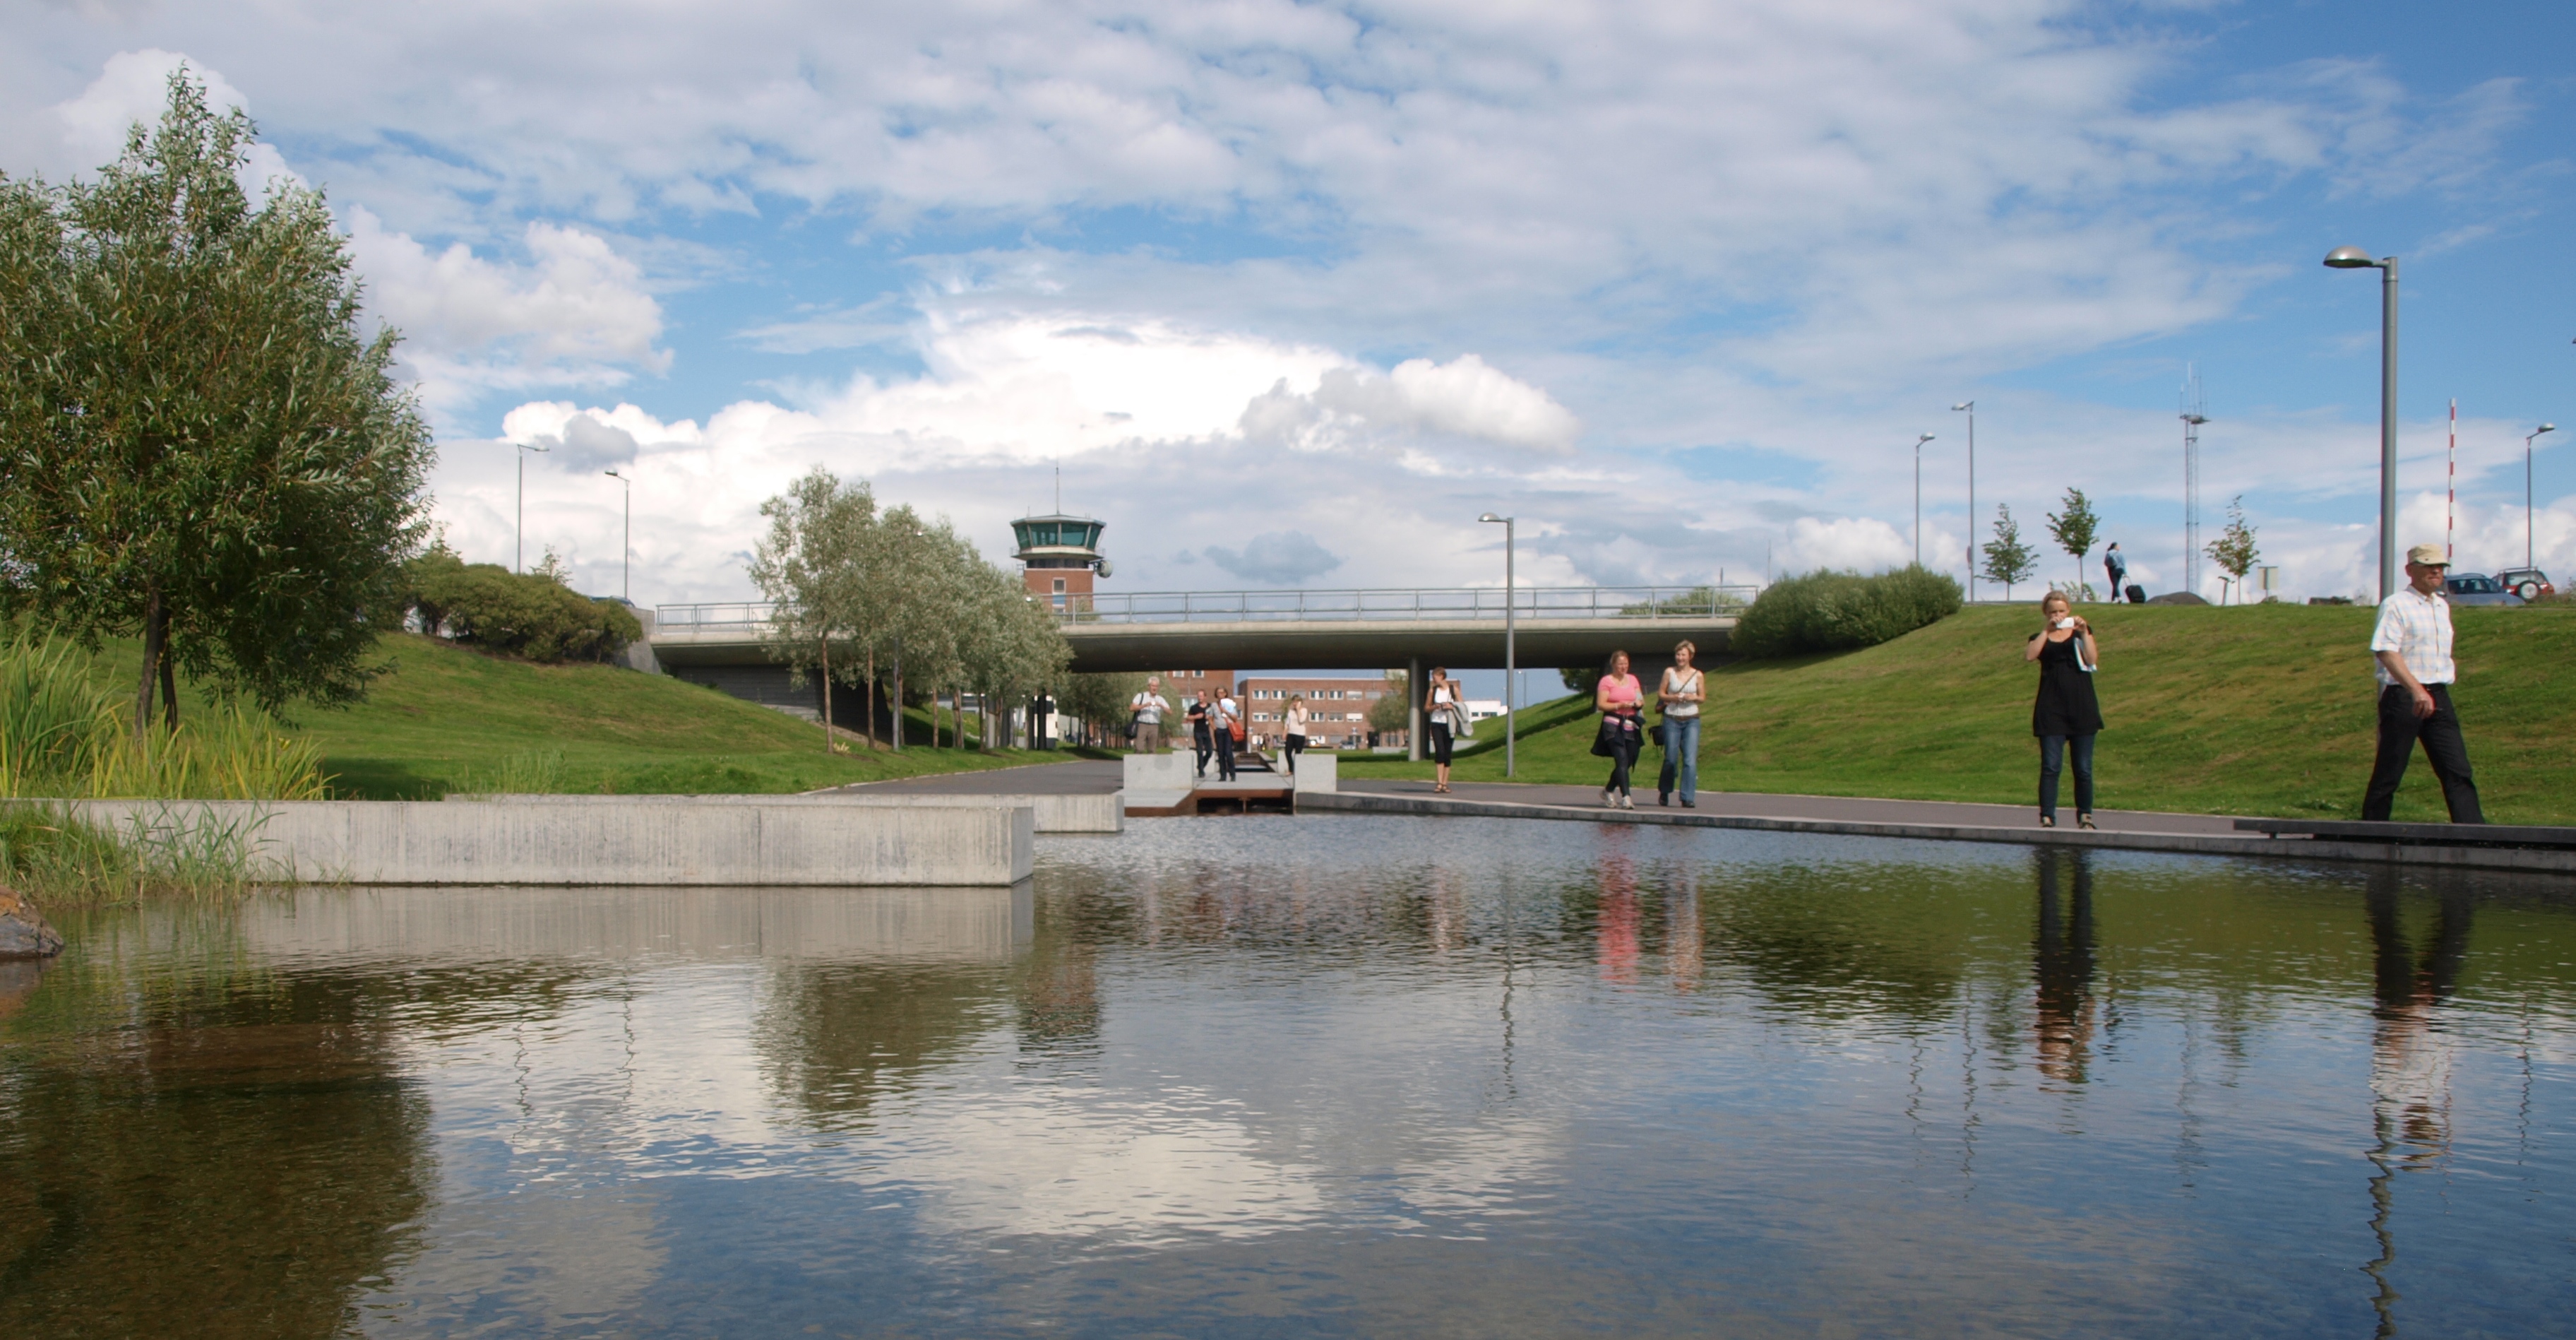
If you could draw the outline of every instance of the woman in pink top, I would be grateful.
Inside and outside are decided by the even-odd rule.
[[[1640,717],[1643,703],[1642,685],[1630,671],[1630,656],[1621,649],[1610,656],[1609,671],[1596,686],[1596,706],[1603,715],[1594,752],[1612,759],[1610,778],[1603,791],[1603,803],[1608,807],[1634,809],[1630,791],[1630,772],[1638,756],[1641,743]]]

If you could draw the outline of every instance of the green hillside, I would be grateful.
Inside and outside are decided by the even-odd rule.
[[[1066,753],[984,753],[910,743],[901,754],[886,750],[826,756],[820,726],[680,680],[602,665],[540,665],[479,654],[431,639],[403,634],[385,641],[383,652],[399,667],[374,685],[366,702],[342,711],[303,707],[292,713],[295,732],[320,743],[336,794],[356,798],[433,798],[450,790],[493,789],[644,793],[777,793],[893,777],[1065,760]],[[96,674],[131,691],[140,655],[126,644],[106,647],[96,661]],[[929,724],[918,710],[909,715],[907,742],[927,741]],[[183,711],[204,706],[203,695],[183,689]]]
[[[2374,750],[2374,686],[2366,647],[2374,611],[2360,606],[2147,607],[2087,605],[2104,653],[2098,686],[2106,722],[2096,766],[2101,807],[2355,819]],[[1702,789],[2035,804],[2036,748],[2028,732],[2036,671],[2021,660],[2022,642],[2037,622],[2030,607],[1975,607],[1889,644],[1843,655],[1730,665],[1712,673],[1701,769]],[[2462,682],[2456,695],[2489,819],[2499,822],[2576,824],[2576,606],[2457,611]],[[1590,756],[1591,718],[1574,702],[1575,718],[1525,737],[1519,748],[1520,781],[1601,784],[1608,765]],[[2440,794],[2419,751],[2397,806],[2397,819],[2441,819]],[[1462,780],[1502,780],[1501,749],[1483,740],[1455,771]],[[1429,776],[1428,766],[1350,758],[1343,765],[1352,776]],[[1661,754],[1650,748],[1640,762],[1639,790],[1650,792]]]

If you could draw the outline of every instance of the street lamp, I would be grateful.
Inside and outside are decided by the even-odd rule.
[[[2373,260],[2365,250],[2345,245],[2328,252],[2323,262],[2327,267],[2341,269],[2377,268],[2383,271],[2381,429],[2380,550],[2380,597],[2383,602],[2397,589],[2397,552],[2396,541],[2397,403],[2399,263],[2395,256]]]
[[[632,606],[631,595],[631,479],[613,468],[602,472],[608,477],[618,478],[625,487],[625,509],[624,544],[622,551],[623,568],[621,594],[628,604]]]
[[[1515,750],[1517,693],[1514,685],[1516,666],[1516,634],[1514,551],[1516,519],[1488,512],[1479,517],[1479,522],[1502,524],[1506,527],[1506,707],[1505,721],[1506,778],[1516,777],[1516,759]]]
[[[525,454],[531,451],[542,453],[550,450],[548,446],[517,443],[518,485],[514,571],[524,571],[524,476]]]
[[[1968,415],[1967,465],[1968,469],[1968,520],[1965,559],[1968,572],[1968,601],[1973,602],[1975,598],[1976,571],[1974,534],[1978,521],[1975,503],[1974,473],[1975,403],[1971,400],[1952,405],[1953,412],[1965,411]]]
[[[1924,443],[1935,439],[1935,435],[1924,433],[1919,435],[1914,444],[1914,562],[1917,567],[1921,567],[1921,448]]]
[[[2532,451],[2533,441],[2538,436],[2555,430],[2554,424],[2543,423],[2526,437],[2526,567],[2535,566],[2533,552],[2533,492]]]

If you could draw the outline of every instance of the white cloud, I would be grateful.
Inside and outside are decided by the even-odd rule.
[[[130,129],[138,122],[148,128],[157,125],[168,103],[167,77],[185,65],[205,86],[208,103],[218,113],[237,108],[248,110],[248,99],[220,73],[175,52],[152,48],[117,53],[106,60],[98,77],[77,96],[48,108],[47,118],[58,133],[50,142],[41,136],[30,146],[39,169],[57,177],[86,176],[121,156]],[[239,178],[255,202],[273,179],[307,185],[272,144],[254,143]]]
[[[626,383],[634,370],[665,371],[672,355],[656,345],[664,329],[660,303],[645,289],[640,269],[596,233],[535,221],[522,234],[529,263],[515,266],[483,258],[459,241],[434,254],[409,235],[387,230],[371,211],[355,207],[347,212],[350,246],[373,312],[403,333],[402,357],[418,372],[424,397],[434,407],[455,406],[488,389],[549,385],[614,386]]]

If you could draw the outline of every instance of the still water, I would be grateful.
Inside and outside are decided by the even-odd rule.
[[[2576,1327],[2576,882],[1578,824],[1318,816],[1140,822],[1122,837],[1044,841],[1033,887],[972,892],[310,890],[216,913],[157,908],[61,918],[73,947],[52,967],[0,975],[0,1336],[1290,1334],[2532,1335]]]

